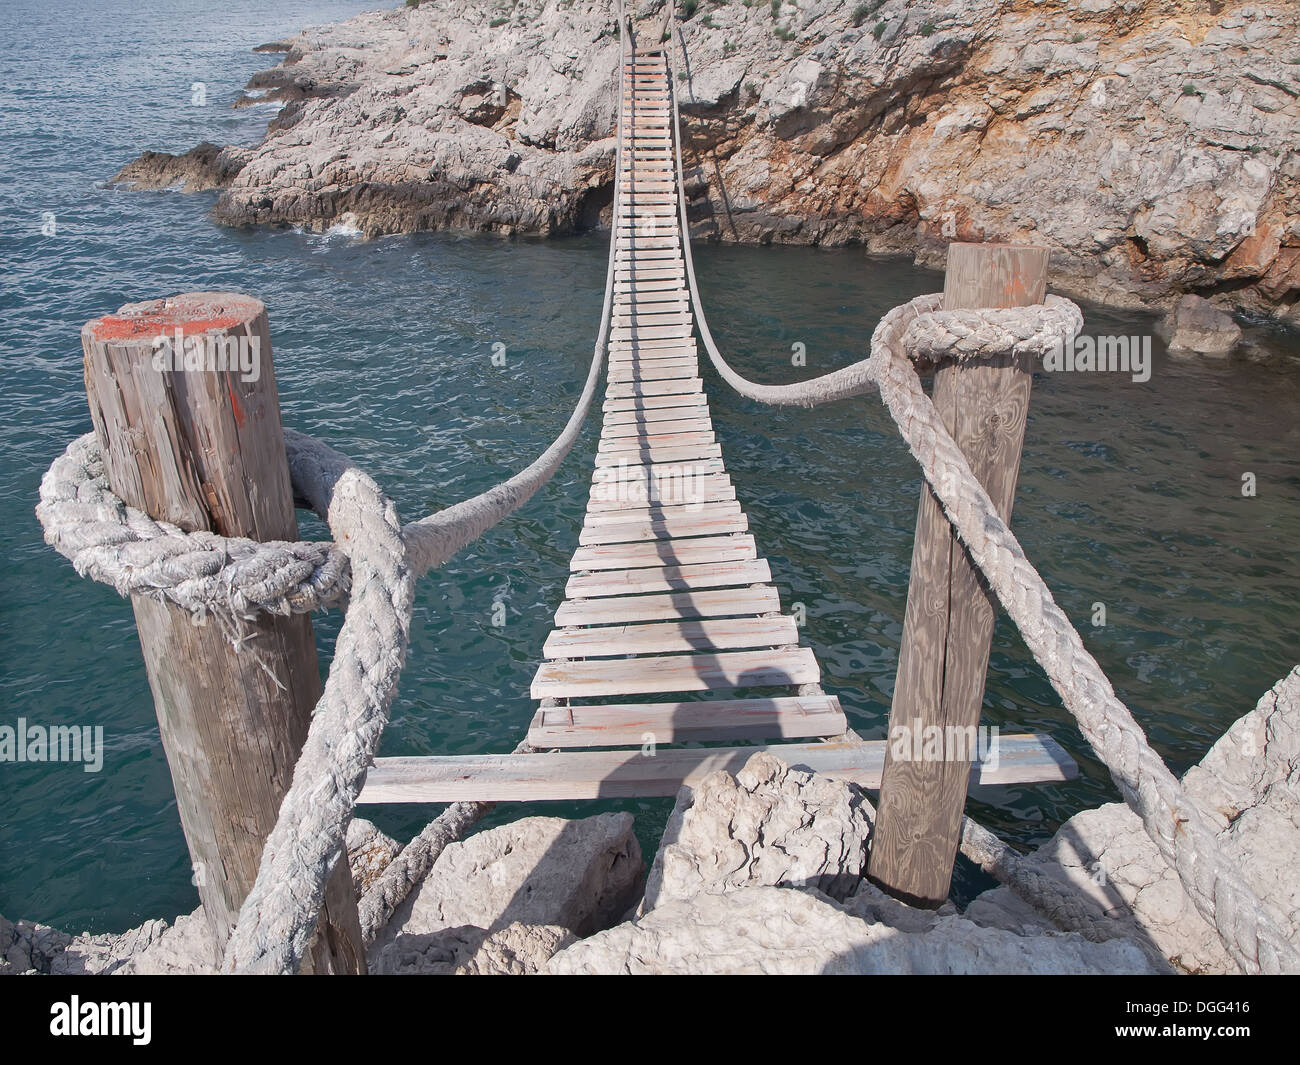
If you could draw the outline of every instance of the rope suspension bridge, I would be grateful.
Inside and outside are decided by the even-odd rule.
[[[1068,754],[1047,736],[1001,736],[996,755],[919,766],[855,735],[781,599],[738,499],[711,421],[698,344],[723,383],[755,402],[808,406],[878,392],[925,475],[892,722],[971,728],[979,721],[995,597],[1005,607],[1091,747],[1244,972],[1300,971],[1283,923],[1217,847],[1215,821],[1196,806],[1150,745],[1007,528],[1028,394],[1027,361],[1079,330],[1083,319],[1073,303],[1043,294],[1046,258],[1034,249],[954,247],[945,296],[922,296],[884,316],[865,361],[793,386],[751,383],[727,364],[707,327],[691,260],[679,109],[665,32],[640,48],[620,8],[621,52],[612,235],[601,321],[588,380],[564,431],[534,464],[482,495],[404,525],[378,486],[341,453],[281,426],[272,375],[178,392],[148,368],[151,338],[162,333],[270,338],[262,304],[227,294],[195,294],[130,306],[89,324],[82,335],[94,431],[72,443],[43,479],[38,513],[49,541],[84,573],[132,597],[190,850],[224,872],[199,890],[230,972],[359,971],[367,944],[443,850],[498,801],[669,795],[716,768],[739,769],[763,742],[789,763],[880,790],[869,875],[898,896],[934,906],[945,897],[958,848],[1068,930],[1078,905],[962,812],[967,785],[1064,780],[1077,771]],[[567,585],[530,689],[539,705],[524,742],[509,755],[375,758],[406,654],[415,582],[523,505],[554,474],[580,434],[605,372],[604,399],[592,489]],[[351,897],[343,841],[356,803],[449,803],[358,901]],[[324,691],[315,685],[308,613],[347,604]],[[292,500],[306,503],[330,524],[332,542],[297,542]],[[991,463],[971,442],[1011,426],[1014,456]],[[218,780],[216,765],[263,780],[250,810],[247,780]],[[916,366],[937,367],[934,400],[922,390]],[[297,699],[301,713],[274,713],[283,699]]]

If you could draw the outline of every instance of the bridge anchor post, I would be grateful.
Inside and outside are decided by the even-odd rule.
[[[973,750],[967,748],[979,725],[995,618],[995,599],[955,534],[928,484],[923,484],[916,529],[903,636],[889,724],[888,744],[868,867],[869,879],[891,894],[918,906],[937,907],[947,900],[960,834]],[[1006,357],[977,361],[943,360],[934,370],[933,403],[1005,522],[1009,521],[1018,475],[1032,380],[1032,357]],[[949,247],[943,304],[944,310],[1025,306],[1044,302],[1048,249],[1030,246],[955,243]]]
[[[82,335],[87,396],[110,487],[127,504],[188,531],[205,530],[262,541],[298,539],[265,307],[256,299],[230,293],[192,293],[132,305],[85,325]],[[220,956],[257,873],[264,844],[276,820],[322,688],[310,617],[197,618],[173,603],[138,595],[131,597],[139,637],[198,892]],[[318,930],[302,970],[319,973],[363,973],[365,956],[348,862],[344,855],[333,872]]]

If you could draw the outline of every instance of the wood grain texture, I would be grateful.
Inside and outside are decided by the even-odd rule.
[[[207,530],[259,540],[298,539],[264,306],[258,300],[227,293],[195,293],[128,307],[89,324],[82,330],[86,392],[111,487],[130,505],[189,530]],[[189,613],[165,602],[135,595],[132,606],[199,894],[216,943],[223,948],[256,875],[266,838],[274,824],[322,688],[310,619],[304,615],[241,622],[249,641],[239,653],[215,620],[196,626]],[[321,926],[303,969],[318,972],[364,972],[364,953],[350,873],[344,859],[331,876]],[[173,348],[201,339],[209,352],[215,339],[234,338],[257,352],[258,377],[227,369],[162,370],[154,366],[155,341],[166,336]]]
[[[889,735],[897,730],[978,726],[983,699],[995,614],[993,597],[948,522],[928,485],[924,485],[918,514],[909,589]],[[969,763],[959,759],[895,760],[887,755],[868,871],[872,880],[892,894],[919,905],[938,906],[948,897],[968,782]],[[1031,359],[1004,359],[977,363],[946,361],[936,368],[933,392],[935,406],[1004,520],[1011,516],[1032,383]],[[950,245],[944,308],[1021,306],[1041,302],[1045,293],[1047,250],[1013,245]]]
[[[589,750],[536,755],[492,755],[449,757],[379,758],[370,772],[358,803],[437,803],[459,801],[510,801],[569,800],[676,795],[683,784],[693,784],[715,770],[737,773],[756,752],[770,751],[793,767],[874,789],[880,786],[886,746],[884,740],[722,748],[656,748],[652,754],[636,750]],[[1048,737],[1002,736],[997,768],[975,773],[978,784],[1010,784],[1071,779],[1078,771],[1066,753]]]

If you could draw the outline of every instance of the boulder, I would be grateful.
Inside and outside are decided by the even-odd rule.
[[[1258,894],[1290,928],[1290,941],[1300,949],[1300,884],[1295,875],[1300,856],[1300,666],[1263,696],[1255,708],[1236,722],[1182,781],[1193,799],[1220,824],[1219,843]],[[1035,870],[1077,897],[1092,914],[1092,935],[1123,935],[1151,947],[1180,970],[1197,973],[1229,973],[1238,971],[1213,928],[1201,917],[1176,874],[1159,854],[1136,815],[1123,803],[1084,811],[1067,821],[1049,842],[1028,858]],[[1046,921],[1005,886],[981,894],[965,911],[965,917],[986,925],[1023,932],[1045,927]]]
[[[515,922],[493,932],[473,926],[462,926],[425,934],[401,934],[383,950],[374,971],[381,975],[528,975],[537,973],[557,951],[578,940],[569,929],[554,925],[531,925]]]
[[[644,916],[566,947],[549,960],[543,971],[554,974],[964,974],[1151,973],[1154,969],[1137,946],[1121,941],[1094,944],[1076,934],[1046,933],[1025,937],[996,928],[982,928],[959,916],[936,916],[931,926],[913,931],[861,920],[814,891],[755,885],[720,894],[702,893],[692,898],[665,900]]]
[[[225,187],[232,181],[252,155],[252,150],[235,146],[224,147],[205,141],[187,152],[177,155],[165,152],[147,151],[124,167],[111,179],[111,183],[134,189],[155,189],[178,188],[186,192],[198,192]]]
[[[155,975],[210,974],[218,971],[215,963],[216,949],[202,906],[192,913],[178,916],[174,924],[165,930],[142,950],[133,953],[122,966],[114,971],[119,975]]]
[[[1241,340],[1242,330],[1230,315],[1202,297],[1188,294],[1182,297],[1161,324],[1161,331],[1166,338],[1169,350],[1176,353],[1194,353],[1216,356],[1228,356]]]
[[[708,775],[695,786],[682,788],[647,879],[643,912],[672,899],[689,898],[701,892],[722,892],[748,885],[812,887],[840,899],[852,892],[865,873],[868,837],[871,829],[870,805],[860,787],[788,767],[771,753],[756,753],[735,776],[722,770]]]
[[[531,817],[478,833],[446,847],[423,882],[398,909],[371,949],[371,957],[376,969],[390,943],[407,950],[404,940],[468,926],[492,932],[516,923],[529,926],[557,926],[583,936],[610,926],[636,904],[642,891],[644,868],[630,813],[606,813],[574,821],[548,817]],[[426,939],[409,944],[410,950],[426,953]],[[456,947],[455,957],[465,957],[464,949]]]

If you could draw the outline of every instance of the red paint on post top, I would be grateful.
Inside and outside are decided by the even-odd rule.
[[[192,293],[123,306],[116,314],[106,315],[90,323],[89,328],[93,339],[104,341],[152,338],[164,333],[174,336],[178,329],[183,337],[218,330],[228,330],[252,321],[263,309],[260,301],[234,293]]]
[[[177,328],[185,336],[216,330],[225,330],[241,324],[248,319],[232,315],[199,319],[185,319],[173,314],[160,314],[156,315],[105,316],[92,323],[93,338],[101,341],[152,338],[164,333],[174,335]]]

